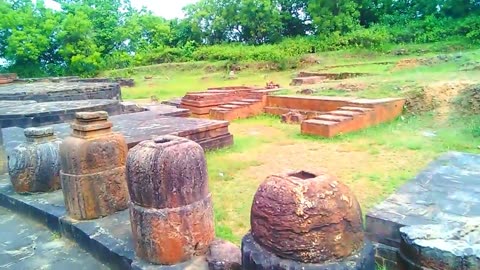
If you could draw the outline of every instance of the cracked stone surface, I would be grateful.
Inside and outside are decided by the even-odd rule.
[[[480,155],[452,152],[444,155],[432,163],[412,180],[400,188],[383,202],[372,209],[367,215],[367,232],[372,240],[393,247],[398,247],[401,239],[399,229],[404,226],[439,224],[453,222],[467,222],[473,218],[480,218]]]
[[[67,269],[71,270],[96,269],[103,270],[109,269],[89,254],[81,249],[74,243],[53,233],[43,226],[23,216],[14,213],[0,206],[0,269],[18,270],[33,269],[37,269],[62,270]]]

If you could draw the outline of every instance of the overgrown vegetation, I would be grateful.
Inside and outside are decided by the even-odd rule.
[[[350,48],[368,48],[383,51],[389,44],[430,42],[452,40],[460,40],[463,47],[480,43],[480,1],[444,0],[416,0],[412,1],[368,0],[201,0],[184,8],[186,19],[167,20],[156,16],[146,10],[134,10],[128,0],[99,1],[93,0],[58,0],[61,10],[46,9],[43,1],[19,0],[1,0],[0,7],[0,57],[6,60],[2,70],[16,72],[22,76],[75,75],[92,76],[102,70],[124,68],[170,62],[227,60],[232,62],[245,61],[267,61],[273,63],[270,68],[281,69],[295,68],[303,54]]]

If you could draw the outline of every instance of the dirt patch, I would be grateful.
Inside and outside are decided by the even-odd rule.
[[[412,59],[403,59],[398,62],[397,63],[392,69],[392,71],[397,71],[407,69],[415,68],[421,65],[421,63],[420,59],[414,58]]]
[[[447,82],[438,82],[428,85],[424,87],[425,99],[426,104],[435,104],[435,109],[438,114],[439,118],[444,118],[448,116],[451,110],[453,100],[458,96],[461,91],[474,84],[472,81],[451,81]]]

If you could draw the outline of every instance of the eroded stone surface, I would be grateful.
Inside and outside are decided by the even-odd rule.
[[[306,263],[321,263],[332,260],[340,260],[352,255],[362,247],[364,238],[361,210],[355,197],[349,189],[335,178],[323,172],[315,173],[300,171],[296,171],[281,175],[273,175],[267,178],[260,186],[255,195],[251,213],[251,227],[253,239],[267,250],[280,257]]]
[[[219,239],[214,240],[209,248],[209,251],[207,257],[207,261],[209,266],[209,270],[240,270],[242,262],[241,259],[241,252],[240,248],[229,242]]]
[[[401,239],[400,228],[407,226],[442,224],[453,224],[466,223],[475,218],[480,217],[480,170],[480,155],[455,152],[451,152],[442,156],[432,163],[424,170],[380,204],[374,207],[367,215],[367,232],[370,239],[395,250],[400,247]]]
[[[112,124],[108,121],[106,112],[84,112],[77,114],[77,119],[72,125],[72,135],[66,138],[61,145],[60,150],[61,171],[60,173],[66,208],[70,217],[80,220],[99,218],[127,208],[128,196],[125,171],[126,158],[128,149],[125,139],[121,134],[112,132],[111,128]]]
[[[214,236],[213,213],[211,198],[208,188],[208,177],[204,152],[200,145],[192,141],[174,136],[162,136],[149,141],[142,142],[130,150],[127,162],[127,172],[128,186],[131,200],[130,210],[132,230],[137,256],[147,261],[159,264],[173,265],[190,260],[195,256],[201,256],[206,254],[209,245],[213,240]]]
[[[96,260],[89,254],[81,249],[74,243],[51,232],[45,227],[25,217],[4,208],[0,207],[0,269],[14,270],[27,269],[41,269],[62,270],[66,269],[85,270],[95,269],[102,270],[110,269]]]
[[[45,82],[23,83],[17,83],[4,85],[0,85],[0,100],[34,100],[38,102],[61,101],[76,100],[99,99],[110,99],[121,100],[121,92],[119,84],[115,83],[99,83],[77,82],[67,82],[68,78],[57,83],[45,79]]]
[[[18,193],[49,192],[60,189],[60,174],[59,147],[62,142],[55,137],[53,128],[48,127],[46,128],[30,128],[25,130],[26,142],[16,147],[8,157],[8,169],[11,181],[14,188]]]
[[[243,269],[268,270],[372,270],[376,269],[374,257],[374,249],[371,243],[367,241],[361,246],[359,250],[355,252],[351,255],[339,261],[329,261],[319,264],[304,263],[287,259],[280,257],[269,251],[257,243],[251,235],[252,234],[247,234],[242,241],[242,265]]]
[[[454,222],[443,224],[427,225],[407,226],[400,229],[402,240],[400,248],[400,254],[403,264],[408,267],[426,267],[427,269],[466,270],[480,269],[480,217],[476,217],[464,222]]]
[[[22,127],[28,127],[51,124],[70,121],[75,119],[75,112],[104,110],[113,115],[122,114],[122,108],[118,101],[114,100],[107,100],[88,100],[70,101],[48,102],[36,103],[14,106],[0,107],[0,123],[3,128],[15,126]]]

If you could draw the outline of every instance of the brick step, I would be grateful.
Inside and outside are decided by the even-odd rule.
[[[344,116],[353,118],[353,117],[365,114],[364,112],[352,111],[338,110],[333,111],[329,112],[326,114],[340,116]]]
[[[327,126],[333,126],[338,124],[340,122],[328,120],[313,119],[309,119],[311,120],[307,120],[303,121],[303,123],[314,124],[312,125]]]
[[[242,108],[241,107],[243,106],[234,105],[227,104],[223,105],[220,105],[219,108],[232,109]]]
[[[347,111],[364,112],[368,112],[373,110],[369,108],[360,107],[346,106],[342,107],[340,107],[339,110],[343,111]]]
[[[253,103],[246,102],[236,101],[234,102],[230,102],[227,104],[225,105],[231,105],[246,106],[250,105]]]
[[[352,120],[353,118],[351,117],[339,115],[335,115],[323,114],[325,115],[320,115],[315,117],[314,119],[317,120],[323,120],[327,121],[340,122]]]
[[[260,102],[262,101],[259,99],[242,99],[238,101],[248,103],[251,103],[249,104]]]

